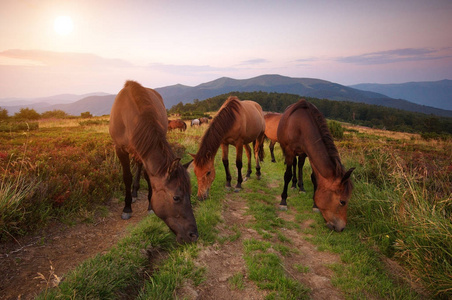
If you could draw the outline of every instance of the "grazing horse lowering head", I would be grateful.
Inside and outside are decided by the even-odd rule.
[[[116,97],[110,115],[109,131],[114,143],[116,152],[123,169],[123,178],[125,186],[125,204],[122,215],[122,219],[129,219],[132,215],[132,174],[130,168],[130,155],[136,156],[145,168],[145,177],[149,186],[149,192],[148,196],[149,204],[148,211],[153,210],[157,216],[163,220],[176,235],[178,242],[192,242],[197,240],[198,236],[197,226],[192,209],[190,197],[191,193],[190,180],[187,170],[180,163],[180,159],[176,157],[166,137],[168,122],[166,110],[161,96],[155,90],[146,88],[133,81],[128,81]]]
[[[197,178],[198,186],[198,190],[197,195],[199,200],[204,200],[208,197],[210,188],[215,178],[215,171],[214,160],[215,156],[212,157],[211,155],[208,156],[203,160],[192,153],[191,155],[194,159],[193,166],[194,164],[194,172]]]
[[[350,199],[353,187],[350,176],[354,168],[351,168],[343,175],[332,180],[327,180],[320,175],[313,175],[312,178],[316,187],[314,194],[314,199],[315,207],[319,209],[325,221],[328,228],[335,231],[340,232],[344,230],[347,222],[347,210],[349,199]]]
[[[287,167],[284,176],[284,188],[281,197],[280,207],[287,209],[287,187],[292,175],[292,166],[295,156],[308,155],[313,172],[311,178],[314,185],[314,208],[318,208],[326,222],[327,227],[338,232],[344,231],[347,221],[347,210],[348,204],[353,188],[350,176],[354,168],[346,171],[340,160],[339,154],[324,117],[314,105],[302,99],[287,108],[281,117],[277,131],[277,138],[283,150]]]

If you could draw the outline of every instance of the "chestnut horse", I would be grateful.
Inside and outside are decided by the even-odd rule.
[[[116,152],[123,169],[123,178],[125,185],[125,206],[123,210],[122,219],[130,219],[132,211],[132,195],[131,191],[132,177],[129,154],[136,156],[145,168],[145,177],[149,186],[149,211],[153,210],[157,216],[163,220],[176,235],[178,242],[189,242],[196,241],[198,237],[197,226],[193,213],[190,199],[191,193],[190,179],[187,170],[180,163],[180,158],[176,158],[166,138],[168,121],[165,107],[161,95],[152,89],[146,88],[133,81],[127,81],[124,87],[116,97],[110,115],[109,131],[114,143]]]
[[[280,113],[275,113],[271,112],[264,115],[265,123],[266,124],[265,131],[265,137],[271,141],[269,147],[271,155],[271,161],[276,162],[274,155],[274,145],[278,142],[277,135],[277,131],[278,127],[282,114]],[[298,187],[300,192],[305,192],[303,181],[303,168],[305,161],[306,157],[307,157],[305,153],[303,153],[298,156],[298,165],[297,162],[297,157],[294,157],[292,179],[292,188],[295,189],[298,182]],[[297,165],[298,167],[298,180],[297,180]]]
[[[179,119],[175,120],[168,120],[168,131],[170,131],[176,129],[180,129],[180,131],[185,131],[187,129],[187,125],[186,124],[183,120]]]
[[[220,109],[216,116],[211,122],[202,139],[198,152],[193,156],[194,160],[194,170],[198,183],[198,198],[202,200],[207,197],[211,185],[215,177],[215,171],[214,162],[215,156],[220,146],[222,149],[222,159],[226,174],[226,187],[231,187],[231,176],[229,168],[228,151],[228,146],[232,145],[236,147],[236,164],[238,175],[236,190],[240,189],[243,181],[241,170],[242,168],[242,155],[244,146],[248,159],[248,168],[245,180],[249,178],[251,173],[251,150],[248,144],[253,142],[256,165],[256,173],[258,180],[261,174],[260,169],[260,162],[263,158],[263,147],[265,123],[261,106],[255,102],[247,100],[241,101],[236,97],[231,96],[225,102]]]
[[[287,209],[287,187],[292,175],[292,166],[295,156],[306,153],[309,158],[313,173],[312,179],[314,184],[314,207],[320,210],[328,228],[340,232],[345,228],[347,220],[347,205],[351,195],[353,187],[350,177],[354,167],[346,171],[341,163],[339,155],[330,133],[325,119],[318,109],[312,104],[303,99],[287,108],[281,117],[277,132],[277,138],[282,148],[285,157],[286,169],[284,176],[284,188],[282,193],[280,206]]]

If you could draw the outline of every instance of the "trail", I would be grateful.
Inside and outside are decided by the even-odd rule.
[[[122,205],[113,200],[107,217],[98,217],[94,222],[72,226],[63,225],[51,226],[46,231],[31,237],[22,238],[10,243],[0,245],[0,271],[3,276],[0,285],[0,299],[32,299],[47,287],[52,287],[68,272],[87,259],[105,253],[129,232],[128,227],[136,224],[147,215],[147,203],[145,194],[140,194],[140,200],[134,204],[134,217],[124,222],[120,217]],[[259,289],[254,282],[248,279],[244,258],[243,241],[249,239],[263,240],[261,235],[248,226],[255,218],[247,213],[246,201],[237,194],[229,194],[223,201],[222,222],[218,227],[220,237],[230,236],[236,233],[231,228],[235,228],[240,231],[240,237],[232,242],[217,243],[206,247],[202,246],[195,264],[206,268],[206,279],[201,285],[195,286],[189,280],[177,292],[178,298],[197,299],[264,299],[268,291]],[[283,233],[291,240],[291,245],[297,252],[283,258],[285,269],[288,275],[301,282],[311,290],[309,295],[313,299],[343,299],[341,292],[334,288],[331,283],[332,272],[326,265],[340,262],[339,256],[317,250],[315,246],[305,240],[304,235],[293,229],[282,228]],[[235,289],[228,280],[238,273],[244,276],[244,289]],[[308,272],[302,274],[293,268],[296,263],[308,267]],[[293,214],[278,211],[279,217],[293,222]],[[312,221],[308,220],[301,224],[302,229],[310,225]],[[277,209],[278,200],[275,200],[275,209]],[[39,278],[41,273],[46,279]],[[246,193],[246,188],[240,193]]]

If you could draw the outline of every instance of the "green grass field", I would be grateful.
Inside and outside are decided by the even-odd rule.
[[[267,144],[262,181],[251,180],[245,183],[247,193],[231,193],[224,189],[224,173],[219,154],[216,160],[217,176],[212,187],[209,199],[200,203],[196,197],[197,186],[195,177],[192,173],[192,200],[200,236],[199,242],[191,245],[176,245],[174,236],[160,219],[154,216],[147,217],[125,238],[107,253],[86,261],[73,271],[66,275],[58,287],[46,290],[38,299],[114,299],[127,298],[150,299],[173,299],[177,289],[189,278],[196,287],[206,279],[206,270],[193,263],[201,248],[216,243],[235,240],[240,237],[240,230],[236,228],[233,235],[226,237],[219,234],[224,197],[238,197],[246,203],[253,222],[245,225],[259,233],[257,237],[243,242],[243,256],[246,264],[247,278],[255,283],[258,288],[267,291],[267,299],[291,299],[308,298],[308,288],[292,278],[284,266],[285,257],[297,251],[282,228],[297,230],[320,250],[340,255],[341,263],[329,266],[334,272],[332,282],[348,299],[422,299],[427,298],[446,299],[452,296],[452,203],[451,195],[452,169],[452,145],[451,141],[423,140],[418,136],[347,126],[344,137],[336,142],[344,164],[347,168],[356,167],[352,177],[355,187],[349,206],[347,229],[340,234],[327,230],[321,215],[312,212],[312,185],[308,179],[310,174],[309,163],[304,168],[306,195],[291,191],[288,200],[291,221],[282,219],[276,205],[282,190],[284,168],[280,147],[275,146],[277,164],[270,163]],[[69,223],[89,221],[90,215],[102,212],[112,195],[121,195],[121,172],[104,122],[63,124],[54,120],[55,124],[40,124],[40,129],[0,133],[0,237],[5,240],[31,233],[54,219]],[[190,128],[185,132],[170,132],[168,138],[186,162],[190,160],[188,153],[195,153],[204,128]],[[385,263],[390,258],[404,268],[418,288],[412,286]],[[142,250],[156,249],[165,254],[156,267],[150,265]],[[243,274],[238,274],[229,281],[231,288],[240,291],[244,283]],[[309,218],[315,221],[306,229],[300,230],[300,224]],[[296,265],[297,273],[310,272],[304,265]]]

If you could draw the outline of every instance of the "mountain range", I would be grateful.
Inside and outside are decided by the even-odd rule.
[[[295,78],[278,75],[263,75],[254,78],[239,80],[225,77],[193,87],[178,84],[154,89],[162,95],[166,107],[170,108],[180,102],[185,103],[192,102],[196,99],[200,101],[212,97],[231,92],[247,92],[258,91],[296,94],[301,96],[340,101],[348,101],[379,105],[440,116],[452,117],[452,80],[403,84],[384,85],[370,84],[363,84],[351,86],[346,86],[324,80],[308,78]],[[54,104],[58,96],[51,97],[52,101],[46,100],[42,98],[38,101],[31,99],[25,99],[28,103],[22,103],[20,99],[16,99],[13,106],[5,105],[5,99],[0,99],[0,106],[8,110],[10,116],[24,107],[34,108],[39,113],[51,110],[62,110],[72,115],[80,115],[80,113],[88,111],[95,115],[109,114],[115,95],[100,93],[73,96],[80,99],[69,104],[68,95],[61,95],[61,104]]]

